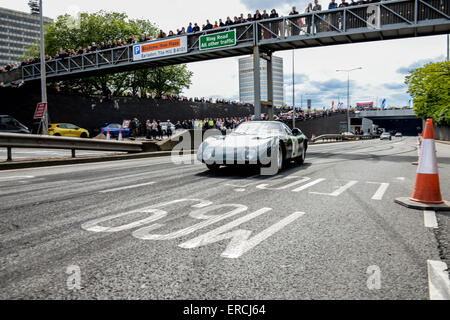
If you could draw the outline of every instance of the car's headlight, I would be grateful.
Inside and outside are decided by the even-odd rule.
[[[203,151],[203,159],[208,160],[208,159],[212,159],[215,155],[215,148],[213,147],[206,147]]]

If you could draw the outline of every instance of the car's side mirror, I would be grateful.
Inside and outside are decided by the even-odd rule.
[[[300,130],[296,128],[295,127],[292,131],[292,134],[295,136],[297,136],[301,134]]]

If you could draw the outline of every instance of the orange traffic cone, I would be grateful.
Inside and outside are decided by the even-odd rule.
[[[444,203],[441,196],[439,179],[437,163],[435,143],[434,140],[434,131],[432,119],[427,119],[426,125],[422,141],[422,145],[420,151],[419,161],[415,184],[412,196],[411,195],[410,200],[423,203],[440,204]]]
[[[118,141],[123,141],[122,131],[120,129],[119,132]]]
[[[107,129],[107,133],[106,138],[108,140],[110,140],[111,137],[109,129]]]

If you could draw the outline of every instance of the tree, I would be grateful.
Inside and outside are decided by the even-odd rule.
[[[94,42],[98,45],[105,42],[123,39],[127,40],[132,34],[137,38],[144,33],[156,38],[157,30],[156,26],[147,20],[137,19],[129,19],[125,13],[99,11],[95,13],[82,13],[76,18],[69,15],[61,15],[54,21],[45,26],[45,46],[46,54],[53,56],[60,50],[76,49],[80,47],[85,48]],[[105,94],[109,92],[113,95],[123,95],[129,93],[133,94],[150,92],[160,96],[164,94],[181,93],[184,88],[190,88],[192,72],[188,71],[185,65],[177,66],[159,67],[129,72],[125,72],[97,77],[89,77],[75,80],[65,81],[62,86],[63,90],[70,89],[80,90],[84,92],[90,92],[101,91]],[[39,43],[29,48],[26,57],[35,57],[39,55]]]
[[[415,112],[418,117],[423,119],[432,118],[436,125],[450,125],[450,61],[444,62],[430,63],[422,67],[410,71],[410,75],[406,76],[405,82],[408,86],[408,92],[413,99]]]

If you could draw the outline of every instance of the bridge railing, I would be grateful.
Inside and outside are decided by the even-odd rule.
[[[270,44],[277,41],[302,41],[311,38],[321,43],[321,38],[352,33],[372,31],[402,25],[414,27],[421,24],[434,23],[441,18],[446,24],[450,19],[450,0],[393,0],[364,5],[315,12],[245,23],[216,29],[202,31],[186,35],[188,43],[188,54],[206,53],[199,48],[199,36],[230,30],[236,30],[237,46],[249,46]],[[133,63],[133,45],[130,45],[51,61],[47,62],[46,70],[49,77],[57,75],[85,71],[118,65]],[[40,63],[23,66],[21,70],[23,80],[34,79],[40,77]],[[167,57],[172,58],[184,55],[183,54]],[[144,63],[153,60],[149,59],[141,61]]]
[[[442,19],[445,20],[450,20],[450,1],[446,0],[396,0],[348,7],[307,13],[279,18],[264,20],[258,22],[258,42],[263,44],[269,40],[282,39],[291,39],[296,37],[311,36],[332,32],[337,33],[343,33],[360,29],[367,29],[374,30],[393,25],[403,24],[410,25],[416,24],[430,20]]]

